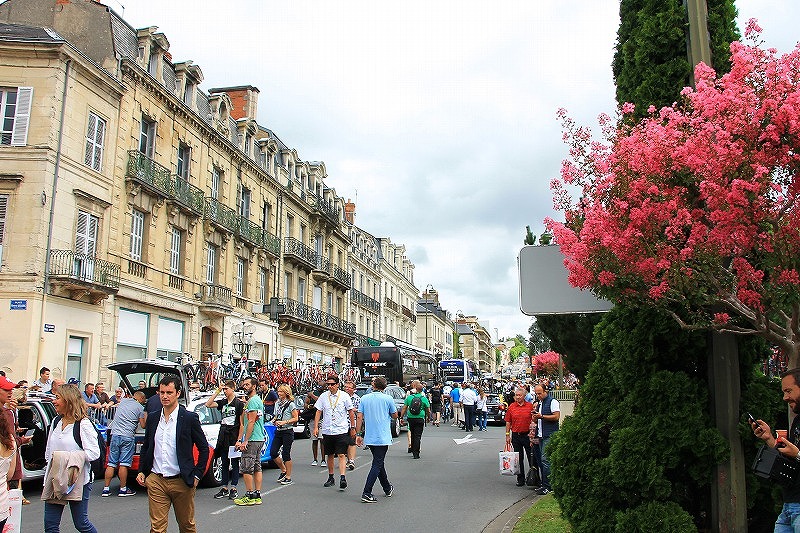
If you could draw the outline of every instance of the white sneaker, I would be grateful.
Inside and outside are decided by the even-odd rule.
[[[311,464],[311,466],[316,466],[318,465],[318,461],[317,460],[313,460]]]
[[[326,461],[324,460],[322,460],[319,465],[321,467],[326,467],[327,465]]]

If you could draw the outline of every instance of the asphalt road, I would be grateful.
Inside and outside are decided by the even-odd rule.
[[[503,511],[530,493],[527,487],[517,488],[513,477],[500,476],[498,472],[498,454],[504,443],[504,427],[489,427],[487,432],[472,432],[472,442],[457,444],[454,439],[463,439],[467,434],[448,425],[437,428],[429,424],[425,429],[422,440],[421,459],[415,461],[407,451],[406,432],[390,448],[386,458],[387,472],[395,488],[393,498],[384,498],[378,483],[373,491],[379,503],[366,505],[360,499],[371,456],[368,451],[359,450],[356,470],[346,473],[349,485],[345,492],[321,486],[327,480],[327,469],[309,466],[312,458],[310,440],[296,440],[292,450],[295,484],[283,487],[275,482],[279,470],[272,468],[265,468],[261,506],[237,507],[227,500],[215,500],[211,497],[218,489],[199,489],[196,495],[196,518],[199,532],[256,531],[276,530],[285,531],[379,531],[383,533],[429,531],[479,532]],[[113,496],[101,499],[102,481],[95,482],[89,506],[89,516],[99,532],[139,533],[149,531],[147,494],[139,487],[135,496],[120,499],[114,494],[119,484],[116,480],[111,484]],[[43,530],[43,503],[40,499],[41,486],[25,486],[25,495],[33,504],[23,507],[23,532],[38,533]],[[69,513],[66,509],[62,521],[62,532],[74,531]],[[170,531],[178,531],[177,524],[171,519]],[[244,486],[241,480],[238,488],[243,492]]]

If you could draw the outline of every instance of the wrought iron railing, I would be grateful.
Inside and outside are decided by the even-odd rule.
[[[313,266],[317,265],[317,254],[313,249],[294,238],[286,238],[284,241],[284,252],[298,257]]]
[[[118,289],[120,278],[120,265],[99,259],[95,256],[91,256],[71,250],[59,250],[55,249],[50,251],[50,262],[49,275],[56,277],[66,277],[72,280],[89,283],[110,289]]]
[[[239,216],[237,220],[237,228],[236,235],[243,240],[255,245],[259,245],[262,240],[261,236],[262,230],[257,224],[244,217]]]
[[[126,172],[126,176],[155,190],[164,196],[169,196],[170,192],[170,183],[171,179],[170,170],[157,163],[139,151],[132,150],[128,152],[129,157]]]
[[[338,281],[343,285],[350,287],[351,285],[351,274],[337,265],[333,264],[333,278]]]
[[[355,289],[351,289],[350,293],[351,301],[363,306],[375,312],[380,312],[380,303],[374,299],[369,297],[365,294]]]
[[[384,306],[398,313],[400,312],[400,305],[389,298],[385,296],[384,301]]]
[[[404,306],[401,306],[401,311],[403,315],[410,319],[414,322],[416,322],[416,315],[408,308]]]
[[[315,266],[315,270],[324,272],[330,275],[332,271],[331,269],[332,265],[331,261],[327,258],[317,255]]]
[[[265,230],[262,230],[261,238],[262,240],[260,246],[270,252],[277,257],[280,253],[280,239],[276,236]]]
[[[291,299],[283,298],[279,302],[285,305],[285,314],[293,317],[297,319],[330,329],[349,336],[354,336],[356,332],[356,325],[346,321],[315,308]]]
[[[205,304],[216,305],[230,307],[231,305],[232,292],[231,288],[213,284],[206,284],[203,286],[202,297],[202,302]]]
[[[238,216],[235,211],[214,198],[206,197],[205,202],[204,216],[216,224],[224,228],[231,233],[236,233],[238,229]]]
[[[169,196],[193,212],[199,215],[203,215],[204,211],[204,196],[203,191],[179,176],[175,175],[170,180],[170,187]]]
[[[333,203],[325,199],[320,195],[314,194],[316,195],[312,195],[313,200],[313,204],[316,210],[335,224],[339,224],[338,210]]]

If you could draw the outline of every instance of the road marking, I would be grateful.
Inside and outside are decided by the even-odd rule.
[[[463,444],[480,442],[484,439],[474,439],[472,438],[472,434],[467,434],[464,438],[460,439],[453,438],[454,442],[459,445]]]

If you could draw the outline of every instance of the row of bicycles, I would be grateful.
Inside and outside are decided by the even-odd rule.
[[[285,382],[294,390],[309,390],[315,387],[329,376],[337,375],[342,382],[349,381],[360,382],[360,369],[346,364],[338,371],[331,365],[323,365],[310,362],[293,366],[289,365],[287,360],[265,363],[259,360],[249,360],[243,356],[238,361],[229,356],[213,355],[202,361],[192,361],[186,353],[180,362],[183,366],[189,383],[203,391],[215,389],[222,382],[229,380],[239,383],[246,377],[254,377],[261,381],[266,381],[269,386],[273,388]]]

